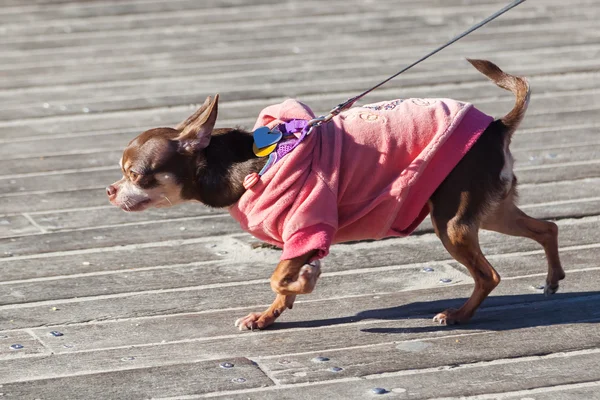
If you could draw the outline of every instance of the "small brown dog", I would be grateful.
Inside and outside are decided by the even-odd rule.
[[[450,255],[468,268],[475,281],[474,293],[460,309],[448,309],[435,316],[433,320],[445,324],[462,323],[470,319],[484,299],[500,283],[500,277],[484,256],[477,241],[479,228],[535,240],[544,247],[548,263],[548,272],[545,289],[545,295],[554,294],[565,275],[559,259],[556,224],[529,217],[515,205],[517,181],[513,173],[513,158],[509,150],[510,139],[523,118],[528,104],[530,91],[526,80],[505,73],[488,61],[468,60],[480,71],[502,88],[512,91],[516,97],[516,106],[504,117],[492,122],[432,194],[427,202],[435,231]],[[165,207],[188,201],[199,201],[211,207],[228,207],[236,204],[245,192],[244,183],[245,178],[260,171],[267,162],[267,157],[257,157],[252,150],[254,140],[252,134],[238,129],[214,129],[217,116],[218,95],[213,99],[208,98],[199,110],[175,128],[157,128],[146,131],[131,141],[125,150],[121,162],[123,178],[106,188],[110,202],[126,211],[141,211],[149,207]],[[278,294],[272,305],[263,313],[253,313],[235,322],[240,329],[266,328],[287,308],[292,308],[296,295],[311,293],[321,272],[318,264],[306,265],[315,256],[316,250],[280,262],[271,278],[272,289]]]

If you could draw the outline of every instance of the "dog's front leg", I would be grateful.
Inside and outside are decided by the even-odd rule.
[[[280,262],[271,278],[271,287],[277,294],[276,299],[267,310],[261,313],[251,313],[244,317],[236,320],[235,324],[240,330],[249,329],[263,329],[272,324],[286,308],[292,308],[297,294],[307,294],[312,292],[321,273],[319,261],[307,264],[313,256],[315,252],[311,252],[302,256]]]

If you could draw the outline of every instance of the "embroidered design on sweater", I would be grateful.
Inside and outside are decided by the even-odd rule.
[[[382,104],[375,104],[363,105],[362,108],[365,108],[378,111],[382,110],[385,111],[393,110],[394,109],[404,101],[403,99],[398,99],[393,101]]]

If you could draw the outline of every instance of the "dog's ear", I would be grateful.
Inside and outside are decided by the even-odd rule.
[[[217,93],[213,99],[209,96],[201,107],[191,116],[175,128],[182,131],[175,140],[180,141],[180,147],[184,152],[192,153],[205,148],[209,145],[213,129],[216,122],[218,111],[218,100],[219,96]]]

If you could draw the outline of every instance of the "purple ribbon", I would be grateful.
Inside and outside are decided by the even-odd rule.
[[[295,119],[279,125],[276,129],[280,130],[284,135],[293,135],[294,133],[301,132],[301,134],[299,138],[282,139],[277,145],[275,151],[270,154],[267,162],[261,171],[259,172],[259,176],[263,175],[278,161],[297,147],[305,138],[310,128],[307,120]]]

